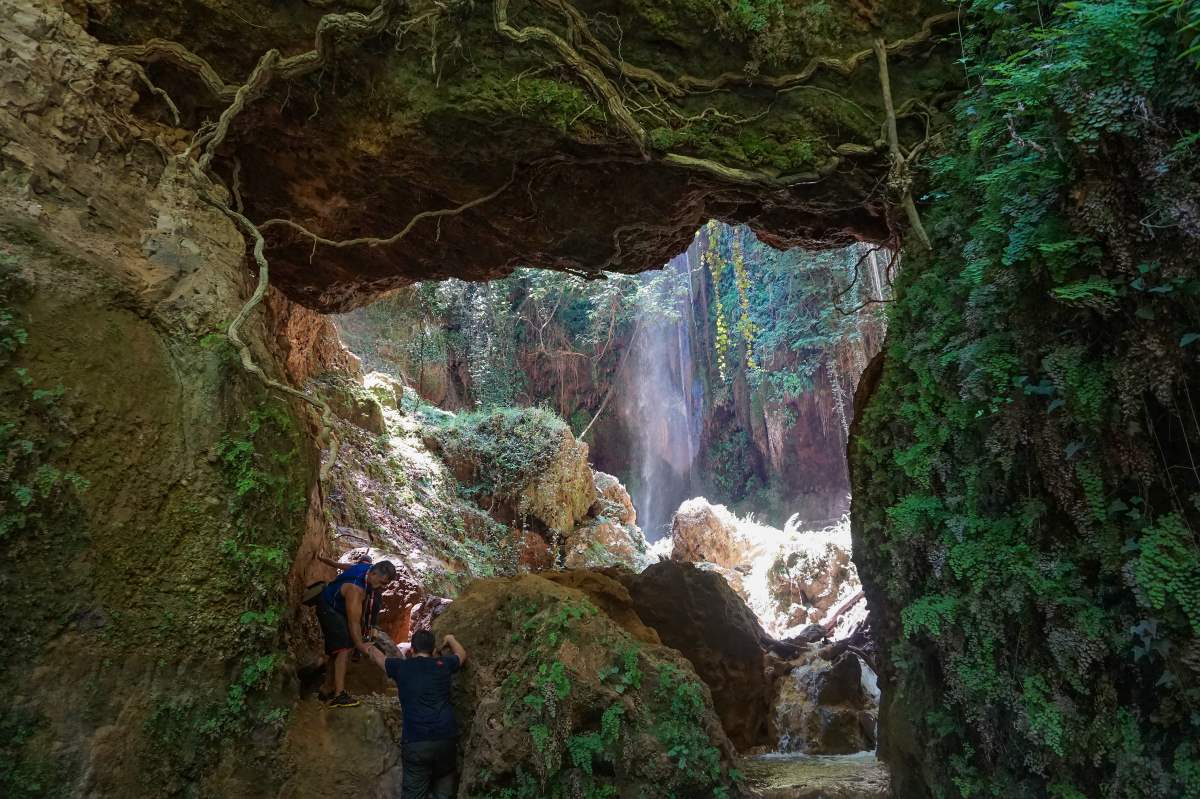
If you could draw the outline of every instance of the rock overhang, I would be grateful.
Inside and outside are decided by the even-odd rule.
[[[871,48],[876,37],[887,41],[902,137],[914,146],[938,114],[937,98],[954,95],[953,52],[937,44],[947,20],[942,4],[925,0],[749,4],[749,12],[702,0],[653,5],[639,0],[465,3],[401,2],[290,5],[244,0],[189,0],[170,13],[148,0],[134,0],[92,22],[93,33],[118,46],[168,39],[204,60],[218,76],[216,91],[178,59],[126,55],[144,63],[149,76],[180,101],[181,127],[194,130],[221,113],[263,52],[274,46],[286,56],[306,51],[326,14],[388,15],[370,36],[326,36],[322,67],[302,76],[271,81],[237,117],[211,165],[266,236],[273,284],[303,305],[324,311],[345,311],[410,281],[451,277],[486,281],[525,265],[594,275],[657,268],[683,249],[708,218],[745,223],[775,246],[827,247],[896,237],[880,85]],[[166,105],[147,95],[139,109],[171,126]],[[328,244],[365,238],[350,247]]]

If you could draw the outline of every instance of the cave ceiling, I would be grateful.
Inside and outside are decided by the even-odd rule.
[[[897,217],[875,41],[885,42],[903,154],[926,146],[958,88],[957,50],[945,42],[955,23],[942,3],[925,0],[591,0],[355,2],[281,0],[128,0],[88,9],[88,30],[146,69],[147,76],[175,102],[179,122],[160,96],[146,92],[138,112],[176,130],[179,149],[231,104],[265,53],[275,48],[288,67],[253,87],[213,156],[211,168],[266,236],[272,283],[309,308],[344,311],[414,279],[490,279],[527,265],[589,274],[657,268],[684,247],[707,218],[746,223],[774,246],[836,247],[854,240],[892,240],[904,218]]]

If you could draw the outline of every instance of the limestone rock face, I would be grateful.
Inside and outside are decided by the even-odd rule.
[[[268,293],[263,306],[271,318],[271,327],[275,332],[274,348],[283,361],[288,376],[295,385],[302,385],[323,372],[333,369],[356,378],[361,376],[361,365],[355,355],[342,346],[333,323],[327,315],[320,314],[289,301],[280,293]]]
[[[631,496],[625,487],[615,476],[599,471],[594,471],[594,479],[598,496],[598,506],[593,506],[592,515],[596,516],[603,515],[615,516],[620,523],[626,525],[635,525],[637,520],[635,508]]]
[[[619,584],[602,574],[571,571],[550,579],[537,575],[476,581],[466,588],[433,625],[437,637],[453,632],[469,652],[468,666],[454,679],[463,758],[459,795],[475,797],[521,786],[525,795],[551,795],[550,787],[567,787],[578,796],[605,786],[630,796],[709,796],[724,783],[732,749],[712,708],[711,694],[679,652],[655,643]]]
[[[807,623],[813,624],[821,622],[850,594],[857,593],[861,586],[849,552],[832,541],[815,553],[806,547],[784,547],[776,555],[767,573],[769,591],[778,613],[786,618],[786,626],[791,627]]]
[[[343,373],[326,373],[316,383],[317,389],[338,417],[372,434],[381,435],[388,431],[380,402],[366,388],[360,381],[362,379]]]
[[[628,589],[640,617],[659,634],[665,644],[679,650],[692,664],[713,693],[716,710],[729,737],[740,750],[769,742],[768,725],[770,685],[766,676],[763,641],[766,637],[752,612],[721,576],[686,563],[665,561],[652,565],[638,575],[616,574]]]
[[[777,681],[771,721],[779,741],[779,751],[797,751],[819,755],[848,754],[875,748],[878,713],[878,692],[875,674],[854,652],[843,651],[831,662],[815,652],[802,656],[792,670]]]
[[[0,539],[1,639],[21,656],[0,663],[5,737],[0,795],[160,797],[185,794],[252,797],[274,794],[278,737],[257,715],[288,708],[295,695],[282,690],[289,656],[279,634],[295,582],[289,566],[325,537],[324,519],[311,511],[316,472],[308,408],[268,391],[243,368],[223,332],[249,296],[245,241],[233,223],[201,199],[201,185],[161,157],[136,119],[138,74],[96,42],[58,3],[12,0],[0,9],[0,300],[6,345],[0,359],[0,426],[5,429],[4,495],[40,474],[43,481],[14,527],[11,502]],[[318,351],[298,364],[281,351],[281,342],[310,343],[322,334],[276,294],[275,314],[260,307],[241,329],[255,361],[274,379],[325,367]],[[229,713],[231,684],[258,657],[275,666],[255,680],[251,707]],[[242,570],[250,551],[270,553],[250,578]],[[251,627],[240,620],[250,611],[276,620]],[[218,740],[205,726],[231,730]],[[160,144],[178,141],[163,130]],[[70,590],[45,591],[57,582]]]
[[[363,705],[352,709],[330,710],[312,699],[296,703],[283,744],[283,762],[287,777],[278,794],[278,799],[324,799],[335,796],[361,796],[370,799],[392,799],[400,794],[402,765],[400,756],[401,714],[395,696],[374,694],[359,697]]]
[[[634,568],[647,545],[638,527],[622,524],[604,517],[588,519],[577,527],[566,539],[563,546],[563,566],[569,569],[621,565]]]
[[[710,562],[726,569],[733,569],[746,563],[749,553],[749,543],[738,532],[735,521],[723,506],[714,506],[702,497],[696,497],[682,503],[672,519],[671,534],[674,546],[672,558],[679,561],[696,562]]]

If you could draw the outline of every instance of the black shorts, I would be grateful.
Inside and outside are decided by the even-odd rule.
[[[354,648],[354,642],[349,632],[348,621],[345,615],[332,608],[323,598],[316,603],[316,614],[323,634],[326,655],[331,655]]]

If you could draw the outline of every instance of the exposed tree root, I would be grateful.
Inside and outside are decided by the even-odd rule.
[[[799,72],[777,76],[749,76],[738,73],[724,73],[714,78],[698,78],[688,75],[681,76],[676,82],[688,92],[716,91],[743,86],[765,87],[780,91],[808,81],[820,70],[829,70],[845,76],[851,74],[873,55],[873,49],[857,52],[843,59],[822,56],[813,58]],[[885,47],[889,54],[901,54],[930,39],[937,28],[957,19],[957,12],[947,12],[924,19],[920,30],[907,38],[894,41]]]
[[[261,57],[249,80],[240,86],[226,83],[208,62],[179,43],[158,39],[151,40],[141,45],[113,46],[112,54],[140,63],[167,62],[197,76],[215,98],[236,108],[231,115],[226,108],[230,120],[274,78],[289,80],[305,76],[325,66],[332,59],[337,42],[341,39],[361,41],[383,33],[402,0],[382,0],[368,15],[358,12],[326,14],[317,23],[312,50],[283,58],[277,50],[270,50]],[[223,139],[228,127],[226,120],[224,129],[217,138]]]
[[[177,107],[168,93],[154,84],[143,67],[139,63],[131,62],[131,64],[139,78],[151,93],[161,98],[168,107],[171,112],[174,124],[177,126],[181,125],[181,118]]]
[[[343,240],[333,240],[322,236],[293,221],[280,218],[269,219],[260,225],[260,229],[275,227],[287,227],[310,238],[314,243],[336,248],[359,246],[375,247],[392,245],[400,241],[422,220],[458,215],[472,208],[485,203],[498,197],[512,185],[516,176],[516,165],[508,179],[493,192],[451,208],[420,212],[411,218],[406,225],[396,233],[386,238],[365,237]]]
[[[207,171],[217,150],[224,140],[233,121],[246,105],[259,97],[270,82],[280,58],[280,53],[273,49],[268,51],[262,56],[246,82],[236,90],[233,100],[220,115],[215,129],[207,141],[205,149],[198,160],[198,165],[201,171]]]
[[[629,79],[649,83],[662,92],[674,98],[681,98],[690,94],[699,94],[745,87],[760,87],[783,91],[808,82],[818,71],[827,70],[848,76],[873,56],[873,49],[862,50],[842,59],[824,56],[813,57],[799,72],[775,76],[748,75],[744,73],[724,73],[713,78],[704,78],[684,74],[672,81],[654,70],[633,65],[617,57],[591,32],[583,14],[566,0],[537,0],[546,8],[559,11],[567,18],[570,37],[605,67]],[[887,45],[888,54],[901,54],[930,39],[937,28],[957,19],[957,12],[948,12],[925,18],[920,29],[911,36]]]
[[[753,76],[729,72],[713,78],[701,78],[685,74],[672,81],[654,70],[633,65],[614,55],[591,31],[582,12],[566,0],[536,0],[540,5],[565,17],[569,40],[547,28],[536,26],[517,28],[508,23],[509,0],[494,0],[494,21],[497,32],[513,41],[546,43],[582,78],[620,128],[629,136],[644,159],[648,159],[646,128],[636,119],[634,110],[649,113],[662,105],[677,118],[687,119],[668,102],[685,96],[746,87],[763,87],[782,92],[801,87],[822,69],[848,76],[873,54],[867,49],[843,58],[815,57],[799,72],[777,76]],[[324,15],[318,24],[313,49],[284,59],[275,49],[263,54],[247,82],[240,86],[228,85],[206,61],[177,43],[154,39],[144,45],[115,47],[113,53],[141,62],[166,61],[197,75],[215,96],[228,104],[214,130],[203,138],[202,166],[207,168],[227,135],[233,119],[276,78],[296,79],[328,64],[338,37],[362,40],[385,31],[400,0],[382,0],[369,15],[356,12]],[[783,176],[725,165],[716,161],[670,152],[661,159],[671,166],[698,171],[731,183],[782,188],[816,182],[836,169],[842,156],[865,156],[875,153],[871,145],[847,143],[834,147],[835,155],[813,171]],[[904,52],[930,39],[937,27],[956,18],[953,12],[928,17],[912,36],[883,45],[883,54]],[[605,74],[606,70],[630,81],[648,84],[661,101],[632,110],[618,86]],[[388,239],[364,238],[335,243],[285,219],[271,219],[264,226],[290,226],[325,246],[378,245],[393,243],[407,233],[407,229]],[[462,212],[451,209],[429,215]]]
[[[176,42],[159,39],[152,39],[143,44],[115,46],[109,51],[113,54],[141,64],[163,62],[171,64],[198,77],[212,95],[220,102],[229,103],[234,100],[238,86],[226,83],[211,66],[207,61]]]
[[[773,188],[788,188],[793,186],[817,183],[837,169],[843,159],[836,155],[828,159],[814,171],[778,176],[774,176],[764,172],[729,167],[714,161],[672,153],[668,153],[662,159],[663,163],[696,171],[706,172],[727,182],[753,186],[763,186]],[[853,154],[859,154],[856,150]]]
[[[241,336],[241,327],[255,308],[262,302],[269,285],[269,264],[264,254],[265,240],[258,228],[244,215],[230,207],[228,203],[215,198],[203,187],[211,181],[195,162],[180,155],[179,164],[190,168],[204,200],[229,218],[253,240],[253,257],[259,268],[259,272],[255,290],[230,323],[226,335],[239,354],[240,361],[244,369],[257,377],[264,385],[301,400],[315,407],[320,411],[322,428],[317,445],[322,448],[327,440],[329,447],[329,457],[323,460],[319,472],[320,483],[324,486],[340,451],[340,442],[334,425],[332,408],[324,399],[307,393],[269,377],[255,360],[249,346]]]
[[[599,67],[579,54],[567,41],[549,29],[533,26],[517,29],[508,24],[508,8],[510,0],[494,0],[494,19],[496,30],[511,40],[521,43],[536,41],[551,45],[568,64],[577,71],[582,79],[589,85],[621,127],[634,142],[643,156],[647,157],[647,136],[645,130],[628,109],[620,92]]]
[[[912,197],[911,188],[910,160],[916,156],[920,148],[915,148],[906,159],[900,148],[896,113],[892,98],[887,58],[887,47],[882,39],[876,39],[874,47],[878,62],[879,77],[885,110],[891,165],[889,173],[889,184],[900,197],[900,201],[914,233],[927,250],[932,250],[930,240],[924,228]]]
[[[537,41],[550,44],[590,87],[646,158],[646,131],[634,116],[620,90],[604,73],[604,68],[630,80],[648,83],[656,93],[676,99],[689,95],[745,87],[766,87],[782,92],[798,88],[822,68],[848,76],[872,56],[873,50],[862,50],[842,59],[815,56],[800,72],[786,75],[762,77],[728,73],[709,79],[684,74],[673,82],[654,70],[632,65],[617,57],[592,33],[583,14],[567,0],[536,0],[545,8],[559,12],[565,17],[570,42],[549,29],[534,26],[518,29],[508,23],[509,0],[494,0],[496,31],[517,42]],[[784,188],[817,182],[837,168],[843,155],[860,156],[874,154],[872,146],[849,143],[835,147],[836,155],[811,172],[780,176],[725,165],[711,160],[669,152],[661,160],[673,166],[700,171],[728,182]],[[938,26],[956,19],[954,11],[928,17],[912,36],[888,44],[878,41],[874,51],[886,68],[886,54],[904,52],[930,39]],[[902,200],[911,219],[917,214],[909,193],[904,193]],[[895,110],[890,108],[890,83],[886,98],[891,128],[895,128]],[[914,227],[922,241],[927,240],[918,218]],[[682,119],[681,114],[668,106],[669,110]],[[639,109],[648,113],[651,105]]]

